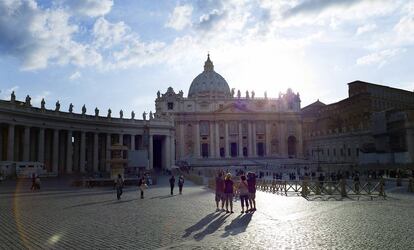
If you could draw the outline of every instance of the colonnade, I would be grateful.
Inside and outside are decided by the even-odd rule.
[[[135,150],[148,149],[149,168],[153,168],[153,134],[148,136],[148,145],[143,145],[143,134],[133,134],[86,130],[68,129],[45,127],[34,127],[10,123],[2,123],[0,128],[0,161],[29,162],[37,162],[44,163],[48,171],[56,175],[77,173],[81,174],[90,173],[101,173],[110,171],[110,162],[111,156],[110,149],[112,145],[116,143],[127,146],[129,150]],[[163,144],[163,166],[173,165],[175,150],[174,136],[170,135],[161,136]]]

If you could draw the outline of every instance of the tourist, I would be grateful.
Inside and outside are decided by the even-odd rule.
[[[35,188],[36,190],[40,190],[40,183],[41,185],[40,177],[41,176],[37,175],[35,181]]]
[[[241,213],[248,212],[249,210],[249,193],[248,184],[246,181],[246,177],[245,175],[241,175],[240,177],[240,181],[238,189],[239,190],[241,205],[242,209]],[[246,206],[246,211],[244,211],[244,206]]]
[[[138,186],[140,190],[141,198],[142,199],[144,199],[144,190],[148,187],[146,183],[145,177],[141,177],[138,182]]]
[[[124,182],[122,177],[121,174],[118,174],[118,177],[116,181],[117,198],[119,201],[123,192],[122,190],[123,188]]]
[[[175,178],[173,174],[172,174],[170,179],[169,180],[171,191],[171,195],[173,195],[173,191],[175,183]]]
[[[183,186],[184,182],[184,179],[182,175],[181,174],[178,180],[179,192],[180,196],[182,193]]]
[[[36,176],[34,172],[32,175],[32,182],[31,189],[32,191],[36,190]]]
[[[224,210],[224,181],[222,177],[223,176],[222,172],[219,172],[217,177],[216,178],[215,182],[216,190],[215,195],[216,207],[216,211],[219,211],[219,203],[221,199],[221,210]]]
[[[247,180],[248,188],[249,195],[250,211],[256,211],[256,204],[255,200],[256,192],[256,177],[255,173],[251,172],[249,172],[247,176]]]
[[[224,191],[225,197],[226,213],[233,213],[233,195],[234,197],[233,184],[234,184],[231,178],[231,174],[229,173],[227,173],[224,182]],[[228,208],[230,204],[230,210],[229,212]]]

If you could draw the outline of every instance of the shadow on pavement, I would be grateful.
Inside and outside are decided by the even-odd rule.
[[[182,237],[184,238],[190,236],[192,233],[201,229],[208,224],[215,218],[219,216],[219,213],[211,213],[207,215],[195,224],[192,226],[186,229],[185,228],[185,233]]]
[[[245,231],[252,218],[253,214],[251,213],[247,214],[242,214],[236,217],[229,225],[225,226],[224,231],[225,229],[225,233],[223,233],[222,237],[227,237],[230,235],[236,235]]]
[[[78,208],[76,207],[90,206],[94,205],[103,204],[111,202],[113,202],[113,199],[109,200],[108,200],[93,202],[89,202],[75,205],[63,208],[63,209]]]
[[[126,200],[122,200],[122,197],[121,200],[116,200],[110,203],[105,204],[108,205],[115,205],[119,204],[126,203],[133,201],[138,200],[137,198],[135,199]]]
[[[208,225],[204,230],[194,235],[194,239],[198,241],[201,241],[206,235],[211,234],[215,232],[224,224],[226,220],[230,215],[225,213],[221,215],[209,224]]]
[[[161,196],[157,196],[149,198],[152,199],[162,199],[171,198],[177,195],[163,195]]]

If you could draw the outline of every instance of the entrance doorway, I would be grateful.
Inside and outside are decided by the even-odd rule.
[[[293,136],[289,136],[288,139],[288,154],[289,158],[297,157],[296,156],[296,138]]]
[[[258,143],[257,144],[257,155],[260,156],[264,156],[264,143],[260,142]]]
[[[153,135],[153,169],[156,171],[161,171],[162,167],[162,137]]]

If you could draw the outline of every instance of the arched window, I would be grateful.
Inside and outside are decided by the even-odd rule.
[[[296,138],[293,136],[289,136],[288,139],[288,156],[291,157],[296,157],[296,143],[297,145]]]

